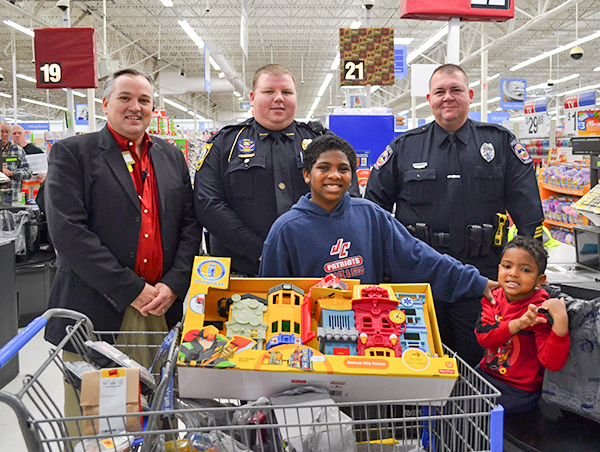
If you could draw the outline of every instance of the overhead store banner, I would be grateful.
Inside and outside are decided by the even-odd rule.
[[[501,109],[506,110],[510,109],[519,110],[523,110],[526,99],[526,79],[501,79],[501,99],[500,103]]]
[[[489,22],[502,22],[514,18],[514,0],[446,0],[442,1],[420,0],[401,0],[400,15],[402,19],[434,20],[447,21],[454,17],[460,17],[462,21]]]
[[[538,100],[527,102],[524,106],[525,130],[522,135],[522,138],[549,138],[549,123],[547,109],[547,103],[546,99],[538,99]]]
[[[248,22],[249,14],[249,9],[248,5],[247,0],[241,0],[241,4],[242,10],[240,24],[240,46],[248,60],[248,53],[249,31],[249,20]]]
[[[340,86],[393,85],[395,80],[394,73],[394,33],[393,28],[361,28],[357,29],[345,28],[340,28],[339,32],[340,66]]]
[[[64,88],[98,88],[98,69],[96,47],[96,37],[94,28],[39,28],[34,30],[35,59],[37,68],[36,83],[37,88],[51,89]]]
[[[578,112],[584,110],[589,109],[596,104],[596,94],[595,90],[577,94],[565,96],[564,103],[565,113],[564,132],[570,135],[574,134],[578,131],[577,126],[577,120]]]

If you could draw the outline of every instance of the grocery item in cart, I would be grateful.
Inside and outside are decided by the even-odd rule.
[[[129,452],[134,438],[133,436],[118,436],[105,439],[86,439],[76,445],[73,452]]]

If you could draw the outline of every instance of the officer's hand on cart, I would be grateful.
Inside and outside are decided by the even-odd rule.
[[[138,310],[144,317],[148,317],[148,309],[144,309],[147,305],[153,301],[158,293],[157,289],[151,285],[146,282],[144,288],[142,291],[131,304],[131,306]]]
[[[498,282],[497,281],[489,280],[489,278],[484,289],[483,296],[489,300],[492,305],[495,305],[496,303],[493,297],[492,292],[492,291],[500,286]]]

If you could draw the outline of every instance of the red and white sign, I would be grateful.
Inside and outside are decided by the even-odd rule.
[[[460,17],[462,21],[487,22],[502,22],[514,18],[514,0],[446,0],[442,1],[420,0],[401,0],[400,16],[404,19],[433,20],[447,21],[454,17]]]

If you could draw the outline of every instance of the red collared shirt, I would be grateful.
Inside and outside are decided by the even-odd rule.
[[[135,272],[149,283],[153,285],[160,281],[162,274],[163,260],[158,191],[152,163],[148,151],[153,144],[147,132],[144,136],[141,158],[137,155],[135,143],[117,134],[113,129],[108,126],[114,138],[122,153],[129,152],[135,164],[129,166],[140,204],[141,214],[141,225],[138,246],[136,256]]]

